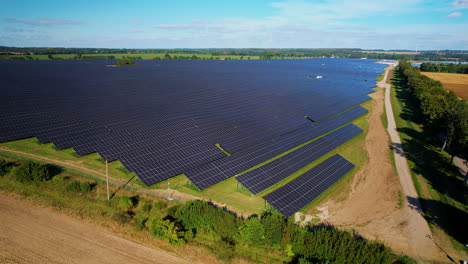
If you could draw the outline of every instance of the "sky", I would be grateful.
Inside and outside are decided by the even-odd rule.
[[[312,0],[308,1],[256,0],[173,0],[169,1],[151,0],[0,0],[0,46],[29,47],[83,47],[106,48],[345,48],[429,50],[456,49],[468,50],[468,0]]]

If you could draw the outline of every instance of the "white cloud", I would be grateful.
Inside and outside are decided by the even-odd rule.
[[[70,20],[64,20],[54,19],[46,17],[43,18],[40,18],[36,20],[24,20],[12,18],[8,18],[4,19],[5,22],[12,23],[17,23],[30,25],[41,26],[65,25],[79,25],[84,23],[82,21]]]
[[[462,15],[462,13],[458,12],[454,12],[450,14],[445,17],[451,18],[455,18],[463,16]]]
[[[456,1],[451,4],[458,7],[460,7],[464,8],[468,7],[468,0],[456,0]]]
[[[323,48],[331,47],[398,48],[402,49],[413,48],[415,40],[426,39],[427,48],[450,48],[454,45],[461,46],[465,45],[467,40],[460,32],[466,31],[464,26],[452,25],[406,25],[399,29],[397,25],[376,28],[372,23],[357,22],[362,18],[373,18],[378,19],[382,16],[412,15],[427,11],[420,6],[421,0],[357,0],[353,1],[339,0],[323,0],[319,2],[290,1],[269,3],[269,5],[276,10],[275,15],[256,19],[240,17],[234,17],[215,20],[192,19],[189,23],[179,24],[161,24],[152,26],[158,33],[158,41],[171,40],[174,45],[185,48],[188,42],[191,47],[246,47],[273,48],[277,47],[290,48],[296,47]],[[446,36],[434,35],[434,27],[438,28],[437,32],[445,32]]]

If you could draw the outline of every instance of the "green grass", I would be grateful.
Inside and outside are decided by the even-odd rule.
[[[9,150],[25,152],[38,156],[59,160],[76,166],[80,166],[105,174],[105,166],[104,159],[99,154],[95,153],[83,156],[80,156],[71,148],[60,150],[56,149],[52,143],[40,144],[37,138],[29,138],[25,139],[1,143],[0,144],[0,148],[5,148]],[[124,166],[118,161],[114,161],[108,163],[109,171],[109,176],[122,180],[127,180],[135,174],[122,169]],[[4,152],[1,149],[0,152]]]
[[[383,79],[385,75],[385,71],[383,71],[381,75],[380,75],[376,78],[376,82],[381,82]]]
[[[441,143],[431,131],[421,125],[422,116],[420,115],[412,96],[408,91],[399,74],[395,73],[392,80],[391,100],[396,122],[414,182],[417,191],[424,211],[424,214],[435,234],[443,234],[452,241],[452,245],[456,250],[467,252],[466,248],[462,245],[466,242],[461,236],[460,230],[463,230],[468,219],[467,195],[463,185],[463,176],[459,173],[457,169],[450,161],[450,156],[445,152],[440,152]]]
[[[231,156],[231,153],[230,153],[222,147],[219,143],[215,143],[215,146],[219,149],[225,154],[227,155],[225,156]]]

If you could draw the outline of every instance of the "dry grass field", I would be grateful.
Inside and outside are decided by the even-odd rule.
[[[421,73],[433,79],[438,80],[442,83],[447,90],[452,91],[458,96],[465,99],[468,99],[468,74],[445,73],[423,72]]]

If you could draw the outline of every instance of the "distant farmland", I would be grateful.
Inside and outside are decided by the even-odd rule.
[[[440,81],[447,90],[452,91],[458,96],[465,99],[468,99],[468,75],[466,74],[445,73],[423,72],[421,73],[433,79]]]
[[[396,54],[411,55],[415,55],[420,54],[420,52],[412,51],[371,51],[363,50],[362,53],[371,53],[388,54]]]

